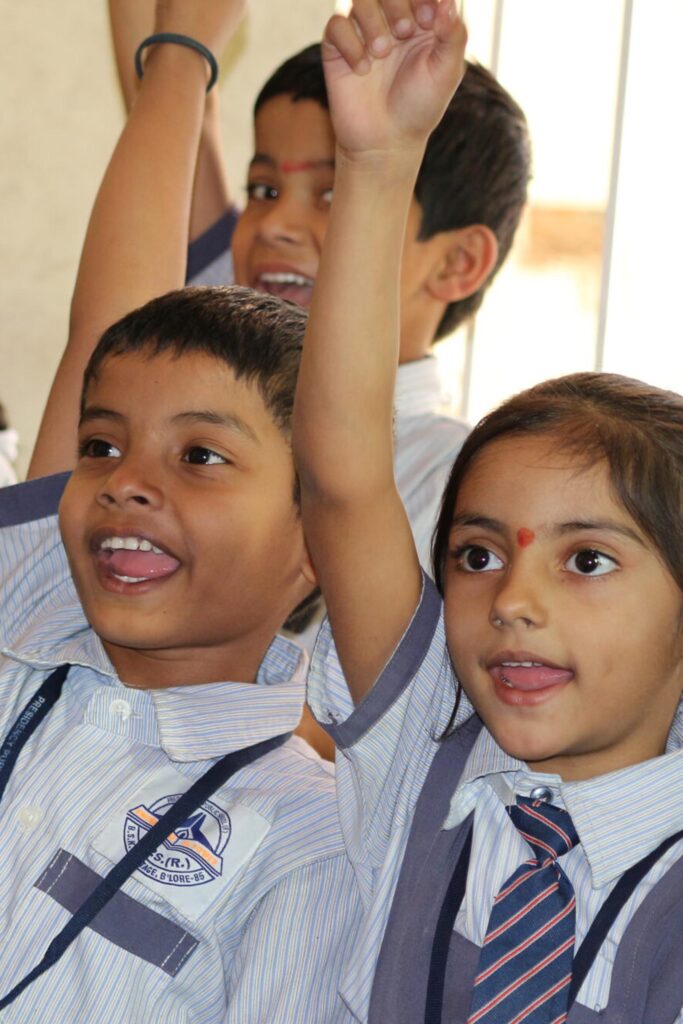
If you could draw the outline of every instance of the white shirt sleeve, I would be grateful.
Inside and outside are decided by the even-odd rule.
[[[354,708],[340,665],[328,622],[323,626],[315,648],[309,678],[308,702],[319,723],[331,734],[338,747],[337,780],[340,815],[348,852],[352,859],[374,869],[382,864],[393,835],[408,825],[443,732],[448,728],[456,700],[456,683],[446,646],[441,599],[432,581],[425,574],[421,599],[410,625],[368,696]],[[457,714],[458,724],[472,714],[470,703],[463,696]]]

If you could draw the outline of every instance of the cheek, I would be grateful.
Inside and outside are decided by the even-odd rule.
[[[256,219],[253,214],[245,210],[238,220],[231,242],[231,250],[233,259],[235,284],[247,284],[246,278],[249,255],[253,244],[256,225]]]

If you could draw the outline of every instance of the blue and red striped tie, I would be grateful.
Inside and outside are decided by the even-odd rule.
[[[566,1020],[568,994],[571,981],[575,930],[575,897],[571,883],[557,862],[558,858],[580,841],[568,813],[550,804],[518,796],[517,805],[508,809],[513,822],[536,856],[520,866],[504,884],[494,902],[475,980],[468,1024],[561,1024]]]

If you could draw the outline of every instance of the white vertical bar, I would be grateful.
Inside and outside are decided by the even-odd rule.
[[[460,407],[460,414],[466,421],[469,417],[469,408],[474,357],[474,346],[476,338],[476,313],[468,322],[465,343],[465,358],[462,379],[462,393]],[[495,0],[489,60],[489,69],[497,78],[501,50],[504,9],[504,0]],[[465,13],[465,4],[463,0],[462,8],[463,18]]]
[[[614,122],[608,205],[606,212],[602,263],[600,300],[594,361],[594,369],[599,372],[603,367],[610,283],[612,264],[617,201],[627,85],[633,11],[633,0],[624,0],[619,71],[619,79]]]

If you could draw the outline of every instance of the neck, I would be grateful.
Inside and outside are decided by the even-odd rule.
[[[212,646],[189,648],[175,648],[164,650],[140,650],[118,646],[103,639],[103,646],[121,681],[128,686],[141,689],[161,689],[180,686],[197,685],[228,681],[251,683],[256,681],[258,670],[272,639],[262,637],[249,644]]]

